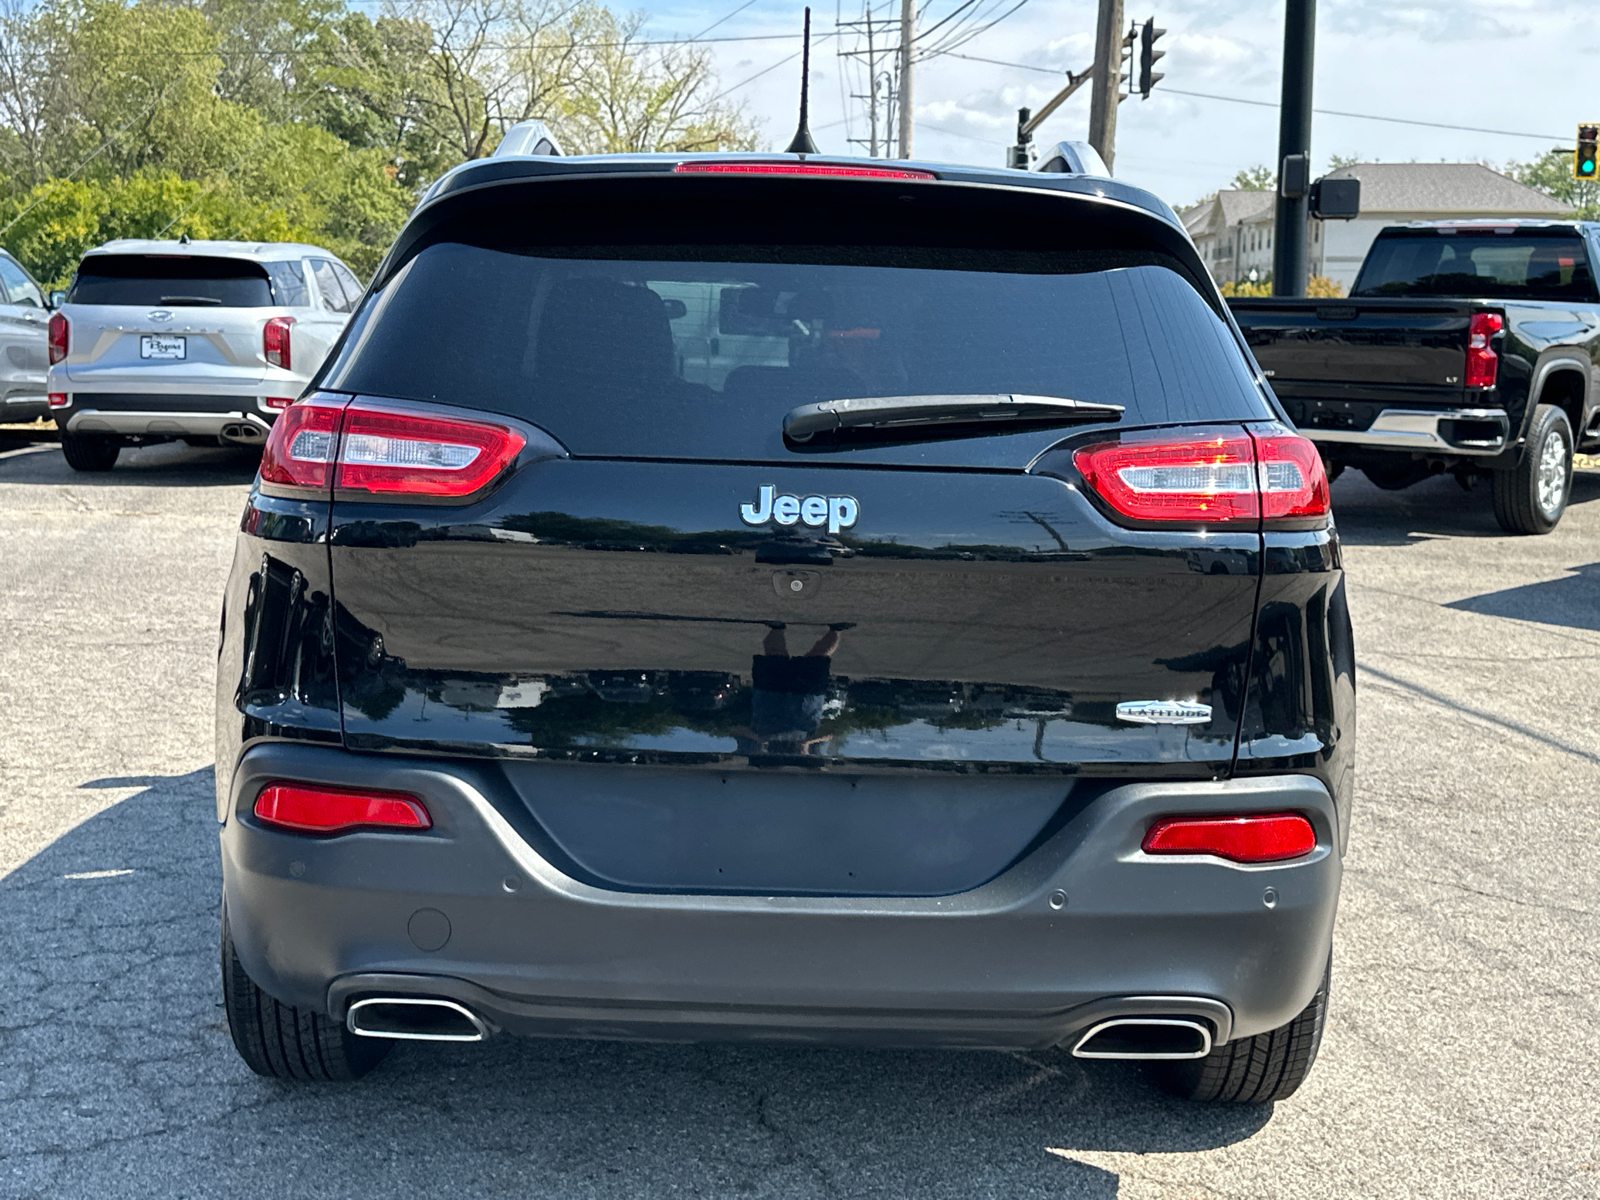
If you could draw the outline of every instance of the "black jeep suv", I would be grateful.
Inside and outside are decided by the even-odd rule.
[[[1352,787],[1353,653],[1338,543],[1319,455],[1291,430],[1172,210],[1148,194],[1105,178],[803,157],[501,158],[465,165],[433,187],[404,230],[316,382],[276,423],[243,518],[221,623],[216,770],[224,879],[222,978],[234,1043],[258,1073],[299,1078],[358,1077],[398,1039],[477,1040],[498,1034],[1061,1048],[1078,1056],[1145,1060],[1167,1088],[1196,1099],[1262,1101],[1288,1096],[1307,1074],[1320,1040]]]

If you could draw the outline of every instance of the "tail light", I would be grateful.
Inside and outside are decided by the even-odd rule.
[[[328,395],[315,395],[285,408],[273,427],[262,456],[261,481],[275,490],[297,495],[334,488],[377,495],[458,500],[473,495],[495,480],[515,459],[527,442],[522,433],[495,423],[459,418],[436,411],[422,412],[361,400],[351,402]]]
[[[263,328],[263,355],[269,365],[286,370],[292,369],[292,342],[291,331],[295,318],[287,316],[278,316],[267,320]]]
[[[1479,312],[1472,315],[1469,327],[1469,339],[1466,357],[1464,381],[1466,387],[1487,388],[1495,386],[1498,372],[1498,355],[1490,344],[1492,338],[1503,330],[1504,322],[1502,314],[1490,312]]]
[[[871,178],[907,181],[935,180],[937,176],[927,171],[783,161],[755,161],[729,160],[725,161],[700,161],[679,163],[673,171],[680,174],[724,174]]]
[[[48,351],[48,360],[51,365],[61,362],[67,357],[70,347],[70,323],[64,314],[56,312],[49,318],[47,335]]]
[[[1307,818],[1297,812],[1230,816],[1172,817],[1159,820],[1150,827],[1142,843],[1143,852],[1153,855],[1209,855],[1250,864],[1288,860],[1309,854],[1316,847],[1316,833]]]
[[[276,396],[266,396],[264,400],[265,407],[272,410],[283,410],[289,408],[294,402],[294,397]]]
[[[1157,436],[1134,436],[1079,448],[1073,460],[1086,483],[1117,515],[1135,523],[1176,524],[1255,524],[1263,518],[1272,523],[1297,525],[1325,521],[1331,509],[1329,485],[1319,453],[1311,442],[1280,427],[1260,433],[1243,430],[1207,431],[1204,436],[1172,437],[1172,430]]]
[[[319,834],[337,834],[359,829],[426,830],[432,827],[431,817],[419,799],[406,793],[365,791],[290,783],[271,783],[261,792],[254,806],[254,815],[264,823],[291,831]]]
[[[70,406],[70,395],[65,393],[47,393],[47,399],[48,407],[52,409],[63,408]]]

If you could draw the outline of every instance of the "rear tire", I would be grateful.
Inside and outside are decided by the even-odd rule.
[[[316,1011],[284,1005],[260,989],[239,964],[224,913],[221,930],[221,964],[224,1004],[231,1036],[239,1055],[254,1072],[265,1077],[321,1082],[352,1081],[366,1075],[387,1056],[392,1046],[388,1040],[359,1037]]]
[[[75,434],[63,432],[61,440],[63,454],[69,466],[78,472],[102,472],[111,469],[119,456],[121,446],[117,440],[109,436]]]
[[[1203,1059],[1149,1064],[1147,1071],[1156,1083],[1171,1094],[1193,1101],[1220,1103],[1269,1103],[1289,1098],[1305,1080],[1316,1059],[1324,1031],[1331,974],[1331,957],[1322,982],[1309,1005],[1287,1025],[1265,1033],[1235,1040],[1215,1049]]]
[[[1496,518],[1503,529],[1513,534],[1538,535],[1550,533],[1560,521],[1571,494],[1574,439],[1570,423],[1564,411],[1553,405],[1541,404],[1536,407],[1522,458],[1517,467],[1493,473],[1493,499]]]

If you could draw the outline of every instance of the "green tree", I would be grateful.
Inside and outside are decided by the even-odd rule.
[[[1575,209],[1577,218],[1588,220],[1600,220],[1600,182],[1576,179],[1573,175],[1573,154],[1572,150],[1552,149],[1540,157],[1527,162],[1511,162],[1504,170],[1510,177]]]
[[[1238,171],[1231,184],[1232,189],[1252,191],[1270,191],[1277,188],[1277,173],[1269,166],[1262,164]]]

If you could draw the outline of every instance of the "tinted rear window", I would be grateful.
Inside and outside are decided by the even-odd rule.
[[[444,241],[423,248],[370,302],[330,384],[343,390],[493,410],[533,422],[556,436],[574,453],[661,457],[744,458],[775,447],[784,415],[797,405],[836,398],[1003,393],[1055,396],[1127,406],[1122,425],[1268,416],[1228,327],[1180,274],[1137,254],[1123,267],[1101,252],[897,248],[588,246],[530,251]]]
[[[182,307],[186,306],[252,308],[296,303],[291,299],[275,299],[265,267],[252,262],[221,258],[136,255],[97,255],[83,260],[67,300],[79,304]]]
[[[1512,234],[1473,230],[1441,235],[1432,233],[1380,237],[1370,249],[1351,296],[1359,297],[1460,297],[1594,300],[1597,294],[1583,243],[1577,236]]]

